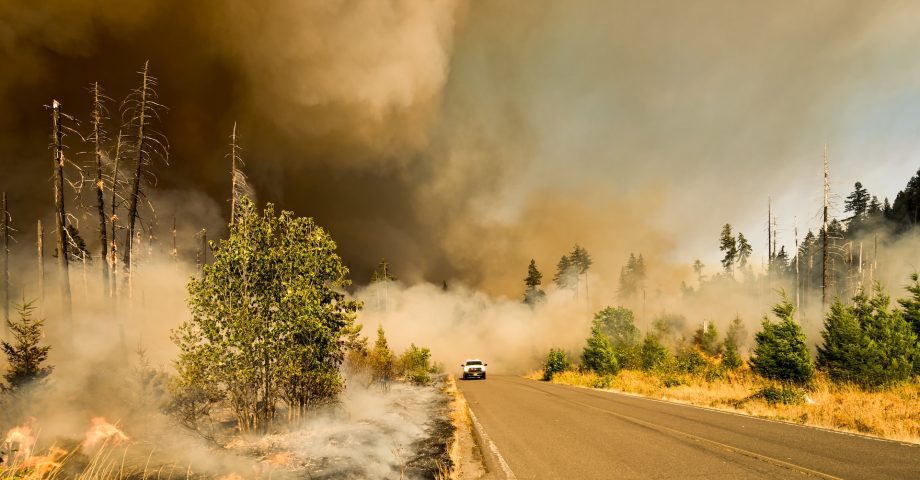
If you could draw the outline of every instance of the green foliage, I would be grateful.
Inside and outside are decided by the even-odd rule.
[[[805,391],[793,385],[783,383],[776,385],[769,385],[762,388],[753,394],[750,398],[761,398],[771,405],[780,404],[803,404],[805,401]]]
[[[689,348],[679,352],[676,359],[677,361],[677,370],[683,373],[696,374],[704,372],[710,365],[709,361],[700,354],[700,352],[695,349]]]
[[[634,315],[631,310],[623,307],[608,307],[596,313],[593,320],[592,327],[598,329],[607,336],[614,350],[619,366],[625,368],[638,367],[638,348],[641,337],[641,333],[635,325]]]
[[[644,287],[646,275],[646,267],[642,253],[637,257],[631,252],[625,266],[621,269],[619,281],[618,295],[621,300],[627,300],[637,294]]]
[[[693,344],[709,356],[716,356],[722,353],[722,346],[719,341],[719,336],[715,324],[712,322],[705,322],[705,325],[701,325],[694,334],[693,340]]]
[[[739,266],[743,268],[747,265],[747,259],[751,256],[752,252],[752,247],[744,235],[739,231],[737,239],[737,258]]]
[[[618,371],[619,367],[613,348],[607,336],[598,327],[592,327],[592,336],[587,339],[587,344],[583,351],[582,357],[583,367],[602,375],[614,374]]]
[[[662,313],[653,320],[652,327],[652,332],[660,341],[665,343],[674,348],[682,342],[683,334],[685,330],[687,321],[686,317],[680,314],[672,313]]]
[[[527,277],[524,279],[525,283],[524,303],[533,306],[544,301],[545,301],[545,293],[541,287],[543,274],[538,270],[534,259],[532,259],[529,264]]]
[[[191,318],[172,333],[180,352],[176,367],[179,377],[177,388],[205,397],[214,392],[228,400],[241,431],[266,430],[273,420],[278,403],[283,399],[294,418],[304,415],[307,409],[333,400],[345,386],[339,371],[345,352],[343,337],[351,326],[360,304],[347,299],[341,291],[350,284],[347,268],[335,252],[336,245],[328,234],[309,218],[295,217],[288,211],[276,216],[270,203],[261,215],[247,197],[240,202],[238,221],[231,225],[229,239],[211,247],[215,250],[213,264],[204,266],[201,279],[191,279],[188,285]]]
[[[886,208],[886,217],[896,223],[901,230],[906,230],[920,224],[920,169],[908,182],[905,188],[897,194],[893,203],[889,208]]]
[[[640,365],[643,370],[650,371],[660,369],[670,363],[671,355],[667,348],[661,344],[658,338],[655,335],[647,334],[639,350]]]
[[[585,248],[577,244],[575,244],[572,251],[569,256],[571,263],[578,275],[585,274],[593,263],[593,261]]]
[[[557,270],[553,278],[553,281],[557,288],[564,289],[574,289],[577,285],[578,280],[577,275],[578,275],[577,271],[568,255],[563,255],[557,264]]]
[[[722,359],[722,365],[729,370],[735,370],[739,368],[743,365],[743,361],[738,352],[737,346],[731,337],[726,337],[723,344],[724,351]]]
[[[726,332],[726,343],[731,342],[739,349],[746,345],[748,337],[747,329],[739,316],[736,316],[729,325],[729,326]]]
[[[870,298],[862,294],[855,297],[851,306],[844,306],[839,301],[834,303],[826,318],[822,335],[824,342],[818,349],[818,366],[835,381],[855,383],[865,388],[873,389],[907,380],[912,376],[914,364],[918,357],[917,337],[900,312],[889,310],[890,299],[877,284],[874,295]]]
[[[561,373],[571,369],[571,365],[565,352],[562,349],[552,348],[548,354],[544,367],[544,380],[549,381],[557,373]]]
[[[5,341],[0,342],[0,346],[6,356],[8,366],[4,378],[9,386],[4,388],[14,391],[32,382],[39,382],[48,376],[53,370],[53,366],[44,366],[51,347],[40,345],[43,335],[44,320],[32,318],[35,310],[34,301],[29,301],[15,306],[20,319],[16,320],[11,319],[7,321],[7,327],[13,338],[11,343]]]
[[[721,262],[723,266],[724,270],[727,274],[733,274],[734,270],[734,266],[738,256],[737,239],[732,235],[731,224],[724,224],[720,237],[720,250],[725,254]]]
[[[380,261],[373,272],[371,278],[371,283],[395,281],[397,280],[397,277],[391,273],[390,266],[387,260],[385,258],[380,260]]]
[[[417,347],[415,344],[411,344],[409,348],[402,354],[397,362],[401,371],[403,376],[411,383],[418,385],[426,385],[430,384],[432,380],[430,374],[432,367],[430,361],[430,349]]]
[[[773,312],[779,321],[774,323],[765,316],[762,323],[763,329],[754,336],[756,344],[750,362],[753,371],[766,378],[799,384],[809,384],[814,376],[814,366],[806,345],[806,338],[800,326],[794,319],[795,307],[783,293],[781,302],[773,306]]]
[[[920,339],[920,280],[917,273],[914,273],[910,276],[912,283],[906,287],[910,295],[908,298],[900,299],[899,302],[902,308],[904,318],[910,325],[915,335]],[[914,360],[914,375],[920,375],[920,355]]]
[[[385,386],[396,376],[395,365],[395,360],[394,355],[389,348],[383,327],[379,325],[377,333],[377,339],[373,348],[370,353],[369,361],[371,368],[373,382]]]

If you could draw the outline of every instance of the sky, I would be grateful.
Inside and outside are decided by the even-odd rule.
[[[55,97],[76,117],[88,117],[87,84],[98,79],[111,97],[119,100],[138,82],[137,70],[147,59],[159,81],[161,102],[168,107],[158,128],[171,140],[170,165],[158,165],[154,198],[161,224],[175,214],[185,238],[204,226],[219,236],[228,213],[229,166],[224,155],[231,126],[238,122],[247,172],[259,199],[316,219],[331,230],[358,283],[364,283],[377,260],[386,256],[404,282],[460,282],[497,294],[516,296],[531,257],[550,278],[556,260],[578,241],[595,256],[597,274],[613,279],[633,251],[686,276],[695,257],[716,271],[720,226],[729,222],[752,241],[755,259],[765,257],[767,197],[772,197],[781,243],[792,249],[794,223],[802,232],[819,228],[824,146],[828,145],[834,215],[842,216],[842,202],[858,179],[878,198],[893,197],[919,168],[920,136],[920,33],[911,22],[920,9],[914,2],[779,1],[775,2],[569,2],[266,1],[257,8],[237,0],[193,4],[176,0],[139,5],[109,0],[6,1],[0,4],[0,100],[7,110],[0,120],[0,189],[9,191],[17,222],[50,217],[51,193],[42,186],[50,177],[46,105]],[[75,135],[68,138],[75,162],[81,147]]]

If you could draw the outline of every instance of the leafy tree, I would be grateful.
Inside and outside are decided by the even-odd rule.
[[[752,247],[748,241],[740,231],[737,238],[737,257],[738,263],[742,269],[747,265],[747,259],[751,256],[752,252]]]
[[[874,295],[870,298],[862,294],[855,296],[852,306],[845,306],[838,301],[834,303],[826,318],[822,335],[824,342],[818,349],[818,366],[836,381],[852,382],[871,389],[907,380],[911,377],[918,354],[917,336],[899,311],[889,310],[890,299],[877,284]]]
[[[612,346],[607,336],[596,326],[592,328],[592,335],[587,340],[587,344],[583,350],[582,359],[584,367],[601,375],[608,375],[615,374],[619,368],[617,360]]]
[[[430,349],[417,347],[415,344],[411,344],[409,348],[400,356],[398,363],[402,373],[409,382],[418,385],[427,385],[431,383],[431,379],[430,372],[432,368],[430,361]]]
[[[524,303],[532,306],[545,300],[545,293],[541,287],[543,274],[538,270],[534,259],[532,259],[529,264],[527,277],[524,279],[525,283]]]
[[[658,340],[667,344],[673,348],[682,342],[686,326],[687,320],[683,315],[674,313],[662,313],[653,320],[652,327],[652,333],[656,336]]]
[[[720,238],[720,250],[725,254],[721,262],[725,272],[733,277],[734,275],[734,266],[738,256],[737,240],[732,234],[731,225],[726,223],[723,227]]]
[[[715,324],[712,322],[704,322],[697,330],[694,335],[693,342],[698,348],[708,355],[713,356],[719,355],[722,351],[722,346],[719,341],[719,336]]]
[[[773,313],[778,318],[778,322],[772,322],[765,316],[762,323],[763,329],[755,335],[755,346],[750,362],[753,371],[766,378],[786,382],[800,384],[809,384],[814,376],[814,366],[806,345],[806,338],[800,326],[794,319],[795,307],[783,293],[781,302],[773,306]]]
[[[43,330],[44,320],[32,318],[35,310],[34,301],[29,301],[16,306],[19,320],[7,319],[7,327],[12,336],[13,343],[4,341],[0,342],[0,346],[7,358],[7,371],[3,376],[9,386],[4,388],[14,391],[32,382],[41,381],[51,373],[54,366],[44,366],[51,348],[40,344],[43,337]]]
[[[564,372],[571,369],[571,365],[565,352],[562,349],[552,348],[548,354],[547,359],[544,365],[544,380],[549,381],[555,374]]]
[[[631,310],[623,307],[607,307],[595,314],[592,326],[599,329],[606,335],[614,350],[619,366],[623,368],[637,366],[638,346],[641,336],[639,329],[635,325],[634,315]]]
[[[339,371],[345,348],[342,339],[352,324],[360,304],[347,299],[342,291],[349,285],[348,271],[335,251],[336,245],[328,234],[309,218],[296,217],[289,211],[276,216],[270,203],[261,214],[247,197],[240,201],[238,221],[231,225],[229,238],[215,246],[214,263],[204,266],[201,279],[191,279],[188,285],[191,318],[172,333],[180,352],[176,365],[180,389],[202,390],[217,389],[229,402],[241,431],[265,431],[273,421],[278,402],[283,399],[295,417],[305,414],[307,409],[334,399],[345,385]]]

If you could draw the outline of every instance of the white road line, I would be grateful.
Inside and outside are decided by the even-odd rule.
[[[473,409],[468,409],[475,428],[478,430],[481,437],[484,441],[488,443],[489,449],[498,461],[501,468],[504,473],[506,478],[510,480],[516,480],[516,477],[499,451],[497,447],[488,435],[472,410]]]

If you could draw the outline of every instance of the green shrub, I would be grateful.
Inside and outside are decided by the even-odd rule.
[[[544,380],[549,381],[556,373],[560,373],[571,369],[571,364],[568,359],[566,354],[562,349],[552,348],[548,354],[544,367]]]
[[[587,344],[582,353],[583,367],[600,375],[606,375],[615,374],[619,368],[613,348],[607,336],[598,328],[594,327],[592,330],[592,336],[587,339]]]
[[[431,378],[430,373],[432,370],[430,363],[430,349],[417,347],[415,344],[411,344],[409,348],[401,355],[397,363],[402,375],[411,383],[418,385],[427,385],[431,383]]]
[[[705,325],[701,325],[694,334],[693,341],[694,345],[707,354],[711,356],[718,356],[722,351],[722,346],[718,340],[719,335],[714,323],[712,322],[705,322]]]
[[[782,404],[801,404],[805,402],[805,391],[792,385],[783,383],[778,385],[769,385],[760,389],[751,396],[751,398],[759,398],[765,400],[769,405]]]
[[[871,299],[862,294],[855,297],[851,306],[845,306],[838,301],[834,303],[825,320],[822,336],[825,342],[818,349],[818,366],[828,374],[832,380],[839,382],[851,382],[868,389],[873,389],[911,379],[918,354],[917,338],[901,312],[889,310],[889,298],[877,284],[875,294]]]
[[[640,365],[643,371],[650,371],[658,369],[668,364],[671,356],[669,351],[663,346],[655,335],[647,334],[639,350]]]
[[[610,387],[614,378],[613,375],[599,375],[592,381],[591,386],[593,388],[605,389]]]
[[[677,367],[679,371],[690,374],[695,374],[700,373],[707,369],[711,364],[695,349],[686,349],[677,356]]]
[[[809,384],[814,376],[814,366],[806,345],[806,338],[800,326],[794,319],[795,308],[783,293],[781,302],[773,306],[773,313],[778,317],[779,321],[774,323],[764,316],[762,330],[756,334],[755,339],[756,344],[750,362],[753,371],[765,378],[799,384]]]
[[[735,370],[739,368],[743,365],[743,361],[738,353],[738,350],[736,345],[731,337],[727,337],[723,344],[724,351],[722,361],[722,365],[729,370]]]

